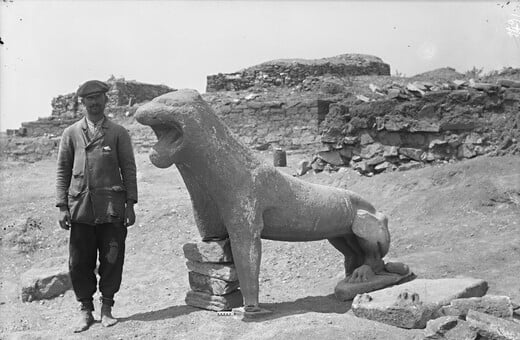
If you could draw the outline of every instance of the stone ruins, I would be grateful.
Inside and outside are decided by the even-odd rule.
[[[520,71],[510,68],[479,78],[461,74],[448,67],[420,74],[410,78],[390,76],[390,66],[377,57],[357,54],[347,54],[339,56],[314,60],[286,59],[271,61],[232,73],[207,76],[207,92],[203,97],[238,138],[247,145],[258,150],[281,148],[290,152],[305,152],[310,156],[299,173],[337,170],[341,167],[350,167],[367,176],[387,171],[406,170],[432,164],[448,162],[485,155],[519,154],[520,122]],[[8,136],[2,144],[2,156],[12,159],[33,160],[52,154],[57,147],[57,139],[63,129],[82,114],[80,106],[75,105],[74,93],[55,97],[52,102],[52,116],[23,124],[19,131],[8,131]],[[159,95],[172,90],[166,86],[145,84],[111,77],[108,81],[112,86],[107,112],[124,124],[126,119],[139,151],[151,147],[151,139],[145,131],[133,128],[131,116],[140,105]],[[23,134],[28,138],[18,138],[13,134]]]

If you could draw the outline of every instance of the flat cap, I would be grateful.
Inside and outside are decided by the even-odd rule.
[[[104,93],[108,92],[109,88],[109,86],[105,83],[101,81],[97,80],[89,80],[80,86],[77,91],[77,96],[80,97],[85,97],[92,94],[97,93]]]

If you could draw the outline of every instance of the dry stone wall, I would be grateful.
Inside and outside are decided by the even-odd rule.
[[[238,139],[250,146],[260,150],[267,149],[271,144],[274,148],[278,146],[288,149],[315,149],[321,144],[319,133],[320,116],[324,118],[328,111],[329,102],[321,100],[314,96],[303,96],[299,94],[279,93],[274,92],[250,93],[242,91],[216,94],[209,93],[202,96],[214,108],[217,114],[226,124]]]
[[[330,105],[329,113],[320,128],[323,143],[327,146],[327,150],[320,152],[314,162],[314,168],[320,170],[328,164],[335,166],[351,166],[361,173],[369,175],[380,172],[399,169],[404,170],[420,166],[425,163],[445,162],[482,155],[520,154],[518,140],[520,136],[520,88],[502,86],[498,84],[477,84],[465,86],[461,82],[458,88],[451,90],[441,90],[419,93],[412,100],[395,97],[372,101],[354,103],[350,101],[337,102]]]
[[[206,92],[245,90],[254,87],[295,87],[300,86],[307,78],[331,74],[344,77],[349,76],[374,75],[390,75],[390,66],[386,64],[379,58],[370,55],[354,54],[344,54],[335,57],[312,60],[298,59],[286,59],[270,61],[238,72],[223,74],[211,75],[207,77]]]

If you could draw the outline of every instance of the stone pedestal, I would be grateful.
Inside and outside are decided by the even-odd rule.
[[[242,306],[243,302],[242,294],[239,289],[239,283],[237,273],[233,261],[229,239],[224,240],[194,243],[188,243],[183,246],[184,255],[188,260],[186,264],[189,271],[189,281],[191,290],[187,294],[185,300],[186,304],[195,307],[215,311],[231,310],[233,308]]]

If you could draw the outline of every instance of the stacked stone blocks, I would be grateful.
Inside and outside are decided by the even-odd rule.
[[[187,305],[210,310],[215,311],[229,310],[235,307],[242,306],[243,299],[239,287],[239,283],[237,273],[233,261],[229,239],[225,240],[193,243],[188,243],[183,246],[184,255],[188,261],[186,264],[189,271],[188,277],[191,290],[187,293],[185,301]]]

